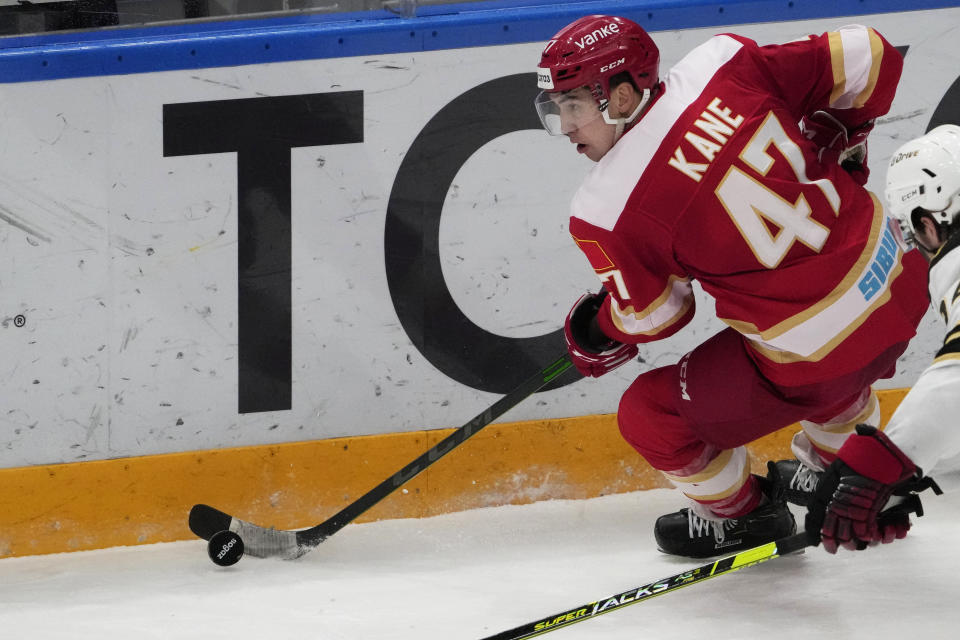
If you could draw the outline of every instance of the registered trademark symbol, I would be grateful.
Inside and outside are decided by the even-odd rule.
[[[26,320],[25,315],[19,314],[14,317],[14,325],[17,327],[22,327],[26,324]]]

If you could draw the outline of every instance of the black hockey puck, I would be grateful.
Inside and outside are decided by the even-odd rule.
[[[238,562],[244,554],[244,543],[240,536],[234,532],[228,530],[224,530],[216,533],[211,537],[208,543],[208,553],[211,560],[216,564],[220,566],[230,566]]]

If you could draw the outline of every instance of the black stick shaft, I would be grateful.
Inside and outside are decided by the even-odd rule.
[[[323,523],[302,531],[292,531],[269,529],[241,520],[205,504],[194,505],[189,516],[189,527],[197,536],[208,540],[219,531],[228,529],[241,534],[246,544],[248,554],[260,557],[296,558],[316,546],[354,520],[432,464],[460,445],[480,430],[534,393],[543,388],[573,366],[566,352],[562,355],[424,453]]]
[[[573,365],[565,352],[563,355],[526,380],[513,390],[394,474],[317,527],[302,532],[297,536],[303,544],[317,544],[338,531],[372,507],[489,424],[568,370]]]

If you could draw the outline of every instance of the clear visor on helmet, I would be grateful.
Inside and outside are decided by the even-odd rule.
[[[540,119],[545,129],[552,135],[566,135],[602,117],[602,111],[589,89],[583,87],[565,92],[550,92],[542,91],[535,100],[535,106]]]

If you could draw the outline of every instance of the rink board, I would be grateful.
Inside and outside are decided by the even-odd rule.
[[[3,382],[1,468],[17,467],[448,428],[516,386],[563,350],[562,322],[573,300],[600,284],[567,230],[569,199],[592,165],[563,139],[545,135],[531,106],[537,91],[532,70],[543,41],[499,43],[488,29],[496,23],[503,38],[541,23],[517,9],[504,30],[491,18],[423,18],[449,46],[455,36],[470,46],[453,50],[402,32],[424,50],[333,57],[329,39],[375,43],[377,35],[407,23],[393,21],[290,25],[270,31],[260,20],[220,36],[158,29],[138,38],[121,29],[88,43],[56,42],[17,49],[0,40],[0,292],[0,378]],[[960,112],[959,60],[948,25],[960,22],[960,8],[861,16],[907,52],[904,78],[890,117],[871,133],[872,189],[879,193],[883,166],[893,149],[937,120]],[[578,382],[543,391],[510,412],[512,422],[611,413],[634,376],[673,362],[725,327],[695,282],[698,312],[687,328],[668,339],[641,345],[639,361],[594,383]],[[764,42],[791,40],[853,17],[654,31],[666,68],[718,30],[729,28]],[[927,364],[942,338],[933,315],[885,387],[907,388]],[[279,39],[240,66],[204,66],[224,61],[217,48],[257,44],[265,32]],[[190,47],[196,68],[167,68],[166,47]],[[154,59],[160,70],[131,72],[108,63],[107,51],[127,64]],[[284,39],[314,34],[316,47],[289,47]],[[318,58],[269,61],[269,56],[310,55]],[[723,15],[732,18],[742,3],[730,3]]]
[[[906,54],[905,74],[894,108],[871,135],[872,190],[881,191],[883,167],[896,146],[940,122],[960,121],[960,61],[951,27],[960,21],[955,2],[918,2],[905,13],[891,0],[784,2],[664,2],[576,3],[464,11],[433,7],[412,21],[382,14],[235,21],[0,39],[0,292],[0,443],[0,557],[183,539],[189,506],[202,500],[265,524],[286,527],[314,524],[350,502],[542,366],[562,348],[561,324],[571,302],[598,282],[565,229],[568,200],[590,165],[541,130],[530,106],[536,90],[532,69],[546,38],[580,13],[615,8],[649,27],[667,68],[709,36],[728,29],[765,43],[786,41],[854,21],[874,25]],[[690,326],[669,340],[641,346],[640,360],[598,381],[583,381],[538,393],[469,443],[369,513],[368,518],[409,517],[495,504],[594,495],[662,486],[662,482],[621,440],[609,415],[636,374],[674,361],[722,328],[707,297],[697,288],[700,309]],[[943,334],[931,314],[886,387],[906,388],[927,365]],[[784,435],[759,443],[756,459],[786,456]]]
[[[313,526],[333,515],[449,435],[450,429],[172,454],[103,461],[0,470],[0,558],[192,539],[185,517],[194,503],[206,503],[260,525],[286,529]],[[670,486],[666,480],[621,439],[613,414],[575,418],[490,425],[421,473],[356,521],[363,522],[383,519],[424,517],[463,510],[552,499],[580,499]],[[792,457],[788,444],[798,424],[769,435],[748,445],[753,473],[766,474],[766,461]],[[891,390],[878,392],[884,424],[907,391]]]

